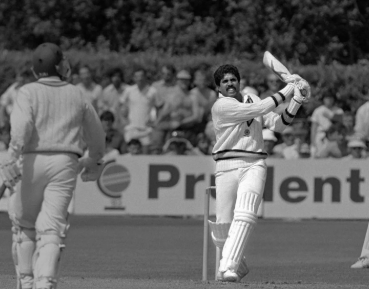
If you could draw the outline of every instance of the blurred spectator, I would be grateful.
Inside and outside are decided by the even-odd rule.
[[[82,66],[79,70],[79,76],[80,82],[76,86],[80,88],[83,93],[92,104],[97,112],[98,112],[98,102],[101,98],[102,94],[102,87],[98,84],[94,82],[91,70],[88,66]]]
[[[299,154],[301,159],[302,158],[310,158],[311,154],[311,152],[310,147],[308,143],[302,143],[300,147]]]
[[[216,92],[212,89],[209,88],[211,82],[207,79],[207,75],[206,71],[200,69],[195,71],[194,76],[194,83],[195,87],[191,91],[192,94],[196,96],[199,106],[200,111],[199,112],[199,124],[201,127],[198,131],[204,131],[207,122],[211,113],[211,109],[217,98]]]
[[[8,121],[4,126],[0,128],[0,151],[7,151],[9,147],[10,137],[10,124]]]
[[[80,79],[78,71],[77,71],[73,69],[71,74],[68,80],[68,82],[74,85],[78,85],[76,84],[80,83],[81,79]]]
[[[216,137],[214,129],[213,122],[212,120],[209,120],[205,128],[205,130],[204,132],[206,136],[209,140],[210,142],[209,149],[211,152],[216,141]]]
[[[361,139],[368,144],[369,142],[369,100],[359,107],[356,113],[355,120],[355,125],[354,129]]]
[[[264,151],[267,153],[269,158],[278,158],[281,156],[276,154],[275,153],[273,150],[275,145],[277,141],[277,139],[273,131],[272,131],[268,129],[263,129],[262,133],[264,142]]]
[[[157,90],[152,86],[148,84],[146,69],[140,68],[134,72],[133,80],[135,84],[126,88],[121,98],[120,102],[123,107],[125,107],[128,113],[128,123],[125,129],[125,139],[127,143],[132,139],[139,139],[143,147],[143,154],[149,154],[149,147],[151,143],[151,135],[152,129],[150,126],[153,121],[150,117],[152,108],[160,101],[158,97]]]
[[[31,81],[32,73],[28,69],[24,69],[16,75],[16,77],[15,82],[8,87],[5,92],[1,95],[0,102],[1,108],[1,112],[0,127],[4,126],[8,119],[10,115],[13,108],[13,104],[16,96],[20,87],[21,87],[25,84]]]
[[[159,145],[155,145],[157,144],[153,145],[153,143],[150,147],[150,155],[161,155],[163,152],[163,147]]]
[[[161,70],[162,79],[153,83],[152,86],[157,89],[158,96],[160,101],[158,101],[156,109],[156,123],[154,129],[152,133],[152,146],[156,148],[162,148],[168,132],[170,130],[177,124],[171,125],[168,112],[181,102],[178,88],[176,84],[176,68],[172,65],[164,65]]]
[[[281,157],[285,159],[296,159],[300,158],[300,156],[299,152],[300,148],[299,144],[295,142],[296,138],[294,133],[295,133],[293,128],[289,126],[282,133],[282,137],[283,143],[276,145],[273,150],[274,154],[276,154],[276,157]]]
[[[254,94],[258,96],[259,94],[259,93],[256,88],[257,82],[256,84],[256,79],[257,75],[256,74],[252,72],[248,77],[248,78],[244,80],[246,81],[244,87],[241,89],[240,90],[242,93],[242,95],[246,95],[248,93]]]
[[[172,121],[177,122],[178,126],[174,129],[180,130],[184,132],[187,139],[193,144],[195,143],[196,139],[196,135],[199,131],[199,117],[201,113],[198,100],[195,94],[190,91],[191,80],[191,76],[189,72],[185,70],[181,70],[177,75],[177,84],[179,89],[181,102],[178,105],[170,114]]]
[[[311,117],[311,135],[310,137],[312,153],[312,157],[314,157],[316,151],[321,150],[321,146],[323,145],[323,141],[326,135],[325,131],[326,132],[332,124],[338,122],[342,120],[343,112],[341,108],[337,107],[335,103],[337,98],[332,94],[324,94],[323,97],[323,104],[315,109]]]
[[[142,146],[141,142],[137,139],[131,139],[128,143],[128,155],[141,155],[142,153]]]
[[[345,159],[366,159],[367,157],[366,149],[367,149],[366,145],[365,144],[362,140],[358,139],[351,139],[348,143],[348,149],[349,155],[344,158]]]
[[[127,149],[126,142],[125,142],[123,134],[114,128],[114,126],[115,118],[113,113],[109,111],[106,111],[101,114],[100,119],[102,123],[103,128],[106,134],[106,139],[108,140],[106,144],[106,147],[110,147],[112,149],[116,149],[121,154],[125,153]]]
[[[338,123],[330,126],[326,133],[326,137],[323,139],[323,143],[317,151],[316,156],[318,158],[342,158],[348,154],[347,149],[347,144],[345,140],[345,128],[342,124]]]
[[[210,141],[205,134],[206,133],[201,133],[197,135],[196,142],[196,146],[194,149],[198,154],[199,155],[211,155],[211,143]]]
[[[274,74],[273,73],[269,73],[266,78],[266,82],[267,90],[261,93],[260,95],[260,99],[263,99],[267,97],[272,95],[280,90],[281,82],[278,77]]]
[[[163,147],[163,154],[166,155],[197,155],[192,144],[184,137],[184,133],[180,131],[172,131],[171,136],[166,142]]]
[[[280,90],[281,84],[282,83],[276,75],[272,73],[271,73],[267,75],[266,82],[267,90],[263,92],[260,94],[260,98],[263,99],[267,97],[272,95]],[[292,96],[288,97],[287,97],[285,101],[276,107],[273,111],[278,114],[282,114],[283,111],[287,108],[292,97]]]
[[[354,126],[355,128],[355,116],[352,112],[348,111],[346,112],[344,112],[342,123],[345,127],[346,136],[346,140],[348,141],[354,138],[356,134],[355,133]]]
[[[120,154],[120,153],[117,149],[113,148],[111,144],[112,140],[113,140],[112,135],[106,135],[106,140],[105,153],[103,157],[103,160],[105,163],[108,162],[116,160],[116,159]]]
[[[114,68],[108,72],[109,80],[110,78],[111,83],[103,89],[102,96],[101,100],[98,105],[100,113],[104,111],[109,111],[113,113],[116,119],[115,125],[117,129],[121,131],[127,123],[126,119],[123,117],[126,115],[126,111],[121,107],[119,102],[127,85],[123,81],[124,77],[123,72],[120,68]]]

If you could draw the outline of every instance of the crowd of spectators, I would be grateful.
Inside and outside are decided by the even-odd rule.
[[[106,133],[106,160],[114,159],[117,155],[210,155],[215,141],[211,118],[211,108],[218,96],[214,89],[210,68],[200,67],[194,71],[178,70],[173,65],[164,65],[160,71],[160,79],[152,82],[145,68],[140,67],[135,69],[130,77],[124,77],[124,71],[117,67],[108,72],[103,82],[96,83],[92,69],[85,65],[78,68],[68,81],[78,86],[97,111]],[[332,93],[323,95],[320,106],[316,107],[310,115],[300,112],[290,127],[288,127],[281,135],[265,129],[263,133],[265,150],[271,158],[297,159],[302,158],[329,158],[364,159],[368,156],[369,124],[369,101],[363,104],[356,112],[345,111],[337,105],[336,96]],[[0,151],[7,149],[9,141],[9,118],[18,89],[24,84],[34,80],[30,72],[26,70],[18,74],[13,84],[0,97]],[[257,95],[262,99],[278,91],[283,85],[275,75],[271,74],[266,75],[262,86],[256,79],[264,76],[251,74],[241,79],[241,89],[243,94],[252,93]],[[281,113],[285,107],[281,105],[274,112]],[[124,79],[130,79],[130,83],[125,83]]]

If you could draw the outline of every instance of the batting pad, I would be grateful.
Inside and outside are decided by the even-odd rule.
[[[33,275],[32,260],[36,245],[36,231],[31,229],[22,228],[16,227],[12,227],[13,235],[13,241],[12,250],[13,260],[15,264],[17,275],[21,288],[32,288],[34,278]]]
[[[219,223],[211,222],[210,220],[208,221],[212,232],[212,240],[216,247],[223,248],[224,245],[228,236],[229,231],[231,224],[232,223]]]
[[[48,288],[52,289],[56,287],[58,276],[59,263],[62,249],[65,247],[63,240],[60,236],[52,234],[43,234],[38,236],[36,252],[34,258],[34,274],[36,284],[36,288]]]
[[[257,211],[261,200],[261,196],[251,193],[243,193],[238,196],[236,203],[234,214],[234,218],[229,232],[229,236],[223,248],[222,261],[221,259],[219,270],[223,272],[230,270],[237,272],[239,270],[246,270],[246,263],[244,259],[244,252],[250,236],[256,224],[257,218]],[[244,264],[240,267],[241,262]]]

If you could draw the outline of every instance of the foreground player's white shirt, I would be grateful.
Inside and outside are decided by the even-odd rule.
[[[89,151],[89,156],[94,159],[98,160],[103,157],[105,145],[105,137],[102,127],[95,127],[101,123],[91,103],[76,86],[60,80],[58,77],[49,77],[47,78],[42,78],[35,82],[23,86],[18,93],[11,116],[11,139],[9,151],[13,158],[18,158],[20,154],[25,153],[50,152],[68,152],[83,156],[84,141],[86,141]],[[81,139],[84,134],[85,140]]]
[[[224,171],[244,167],[252,161],[259,159],[265,159],[268,154],[263,150],[264,144],[262,134],[262,129],[266,127],[273,131],[280,132],[284,130],[291,122],[294,116],[285,111],[280,115],[271,111],[276,108],[276,103],[271,96],[262,100],[257,96],[253,94],[248,94],[243,97],[243,104],[236,99],[231,97],[225,97],[221,95],[212,108],[212,116],[216,138],[216,143],[214,146],[212,155],[216,163],[216,171]]]

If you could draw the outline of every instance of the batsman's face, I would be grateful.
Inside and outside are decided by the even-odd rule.
[[[240,84],[236,76],[232,74],[228,73],[224,75],[224,76],[220,82],[220,87],[219,85],[218,90],[223,96],[230,97],[235,97],[238,95],[240,88]]]

